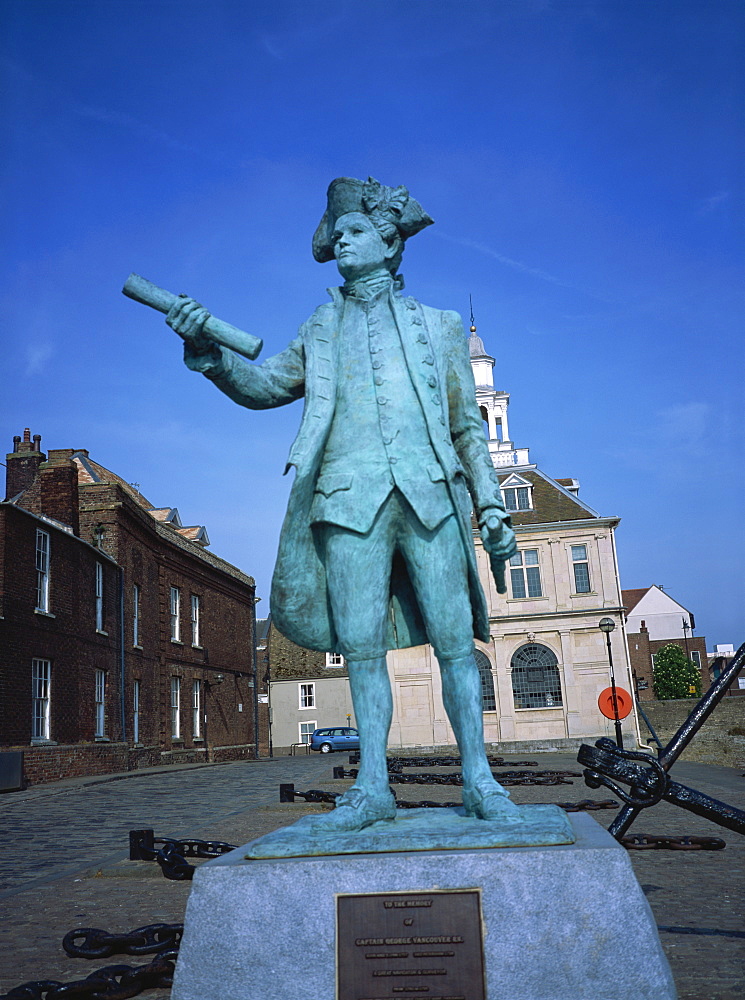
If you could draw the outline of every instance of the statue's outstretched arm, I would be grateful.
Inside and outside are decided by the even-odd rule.
[[[190,369],[201,372],[237,403],[252,409],[263,409],[283,405],[303,396],[305,373],[304,354],[301,338],[296,338],[285,351],[266,360],[263,364],[253,365],[243,361],[237,354],[218,344],[205,333],[205,325],[210,317],[209,312],[192,299],[179,298],[167,315],[166,322],[184,339],[184,361]]]

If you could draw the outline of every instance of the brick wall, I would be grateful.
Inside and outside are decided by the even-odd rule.
[[[680,759],[740,768],[745,767],[745,698],[725,698],[719,703]],[[643,709],[664,746],[675,734],[697,703],[695,699],[644,702]],[[649,733],[640,717],[640,728],[643,738]]]
[[[4,651],[0,664],[0,745],[30,743],[32,707],[32,659],[37,658],[51,662],[50,738],[60,743],[95,740],[95,672],[102,669],[107,677],[105,701],[106,736],[120,737],[118,686],[119,675],[117,605],[118,569],[113,563],[69,533],[18,508],[3,503],[0,507],[2,618],[0,622],[0,647]],[[49,613],[36,612],[36,529],[42,529],[49,537]],[[97,563],[103,567],[103,630],[96,630],[95,580]]]
[[[347,676],[348,672],[346,666],[341,668],[326,668],[326,653],[309,650],[299,646],[280,633],[275,626],[271,624],[268,639],[269,662],[271,667],[271,675],[273,679],[331,677]]]

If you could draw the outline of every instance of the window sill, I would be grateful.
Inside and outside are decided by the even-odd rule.
[[[184,737],[171,737],[171,741],[172,745],[184,746],[185,742]]]
[[[203,650],[203,645],[199,644],[192,643],[191,645],[192,649],[199,650]]]
[[[300,706],[298,711],[316,711],[318,707],[314,706]]]
[[[58,745],[57,741],[51,739],[43,738],[38,739],[31,739],[30,745],[34,747],[52,747]]]
[[[52,618],[56,618],[56,615],[44,610],[38,608],[34,608],[34,613],[43,616]]]
[[[198,744],[202,744],[205,742],[204,738],[200,737],[194,737],[192,742],[196,745]]]
[[[97,628],[96,631],[97,634],[108,637],[108,632],[105,631]]]
[[[563,712],[565,706],[561,705],[556,705],[554,706],[548,706],[525,708],[515,708],[516,712],[561,711]]]
[[[133,649],[141,651],[143,650],[143,647],[139,644],[133,644]]]
[[[183,642],[181,640],[171,637],[170,642],[174,644],[181,645],[183,645]]]
[[[522,604],[531,602],[536,601],[548,601],[549,599],[548,595],[543,595],[539,597],[512,598],[508,598],[506,602],[508,604],[518,603]]]
[[[570,598],[595,597],[599,595],[596,591],[588,591],[590,592],[574,593],[569,594]]]
[[[94,743],[106,743],[110,742],[110,738],[104,735],[98,735],[94,736]]]

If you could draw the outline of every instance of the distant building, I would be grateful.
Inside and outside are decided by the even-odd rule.
[[[343,658],[337,654],[310,651],[294,644],[272,626],[269,632],[269,654],[271,669],[271,729],[274,748],[285,749],[300,743],[308,743],[314,728],[355,725],[347,668]]]
[[[474,534],[480,577],[490,611],[491,637],[488,643],[477,642],[477,660],[481,673],[485,739],[491,743],[542,742],[548,745],[574,744],[577,740],[612,734],[612,725],[598,710],[598,696],[610,683],[605,637],[597,628],[601,617],[612,617],[617,626],[611,637],[616,683],[629,690],[631,681],[614,537],[619,517],[603,517],[579,498],[579,483],[574,479],[553,479],[529,461],[529,449],[512,444],[508,423],[509,392],[494,388],[493,361],[473,328],[468,343],[488,447],[517,536],[519,552],[507,568],[508,594],[498,595],[475,523]],[[388,666],[393,690],[394,714],[389,743],[390,747],[437,746],[456,744],[443,705],[439,673],[431,646],[421,646],[388,653]],[[331,682],[323,655],[286,648],[283,685],[294,670],[292,694],[279,694],[280,670],[272,667],[273,728],[300,737],[302,724],[345,725],[347,712],[353,716],[347,678],[341,674]],[[318,709],[314,714],[301,704],[310,689]],[[634,712],[623,724],[633,739],[637,732]]]
[[[41,453],[40,438],[25,432],[7,458],[7,497],[0,505],[0,665],[0,748],[24,751],[26,775],[30,782],[186,761],[235,759],[255,755],[266,741],[266,708],[257,704],[254,680],[254,579],[208,551],[209,540],[203,525],[183,526],[176,508],[155,508],[132,486],[91,459],[86,450],[62,449]]]
[[[728,667],[735,656],[736,652],[733,644],[716,644],[712,653],[707,653],[708,667],[708,675],[709,685],[715,682]],[[739,676],[732,681],[726,692],[726,696],[745,696],[745,675],[741,672]]]
[[[629,653],[633,676],[640,700],[654,700],[654,656],[666,645],[670,643],[678,644],[701,673],[703,692],[710,686],[705,638],[693,635],[695,619],[692,613],[672,598],[659,586],[654,585],[640,589],[624,590],[622,594],[623,604],[626,612]]]

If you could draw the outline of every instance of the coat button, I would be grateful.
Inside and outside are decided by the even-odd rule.
[[[387,404],[388,400],[385,396],[381,396],[377,398],[378,405],[382,406]]]
[[[429,354],[424,356],[422,360],[425,364],[429,365],[433,365],[434,364],[434,360],[433,355]]]
[[[374,380],[375,384],[379,386],[383,384],[384,380],[382,376],[378,375],[374,377]]]
[[[427,383],[431,388],[435,388],[437,385],[437,378],[432,375],[430,375],[427,379]]]

